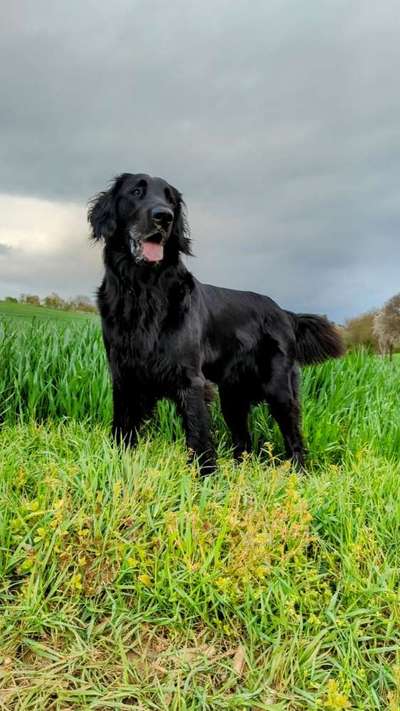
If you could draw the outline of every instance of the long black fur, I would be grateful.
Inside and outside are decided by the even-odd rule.
[[[282,432],[288,456],[301,466],[304,462],[304,447],[300,429],[299,366],[343,355],[344,347],[338,331],[326,318],[308,314],[296,314],[283,310],[270,297],[203,284],[193,277],[181,260],[181,254],[190,254],[190,240],[181,193],[163,180],[146,175],[125,173],[116,178],[109,190],[99,193],[91,202],[88,215],[94,240],[103,239],[105,273],[98,294],[104,341],[111,372],[113,389],[113,433],[118,441],[133,445],[140,425],[150,416],[157,400],[165,397],[174,400],[182,417],[188,446],[199,458],[202,474],[215,469],[215,453],[211,438],[208,408],[209,393],[208,380],[218,385],[222,411],[232,435],[235,458],[251,448],[248,415],[252,404],[266,401]],[[163,258],[156,263],[147,261],[143,254],[145,241],[163,244]]]

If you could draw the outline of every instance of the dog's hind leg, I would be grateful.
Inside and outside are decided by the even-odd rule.
[[[288,457],[292,459],[293,463],[301,468],[304,467],[305,451],[300,426],[300,405],[298,395],[298,374],[295,366],[287,364],[284,356],[278,354],[272,359],[270,380],[263,387],[264,394],[270,408],[271,413],[280,428]]]
[[[250,402],[243,392],[239,389],[221,385],[219,388],[221,408],[225,421],[232,435],[233,451],[235,459],[240,459],[244,452],[251,450],[251,440],[248,427],[248,418],[250,406]]]

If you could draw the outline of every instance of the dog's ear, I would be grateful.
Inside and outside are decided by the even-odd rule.
[[[180,252],[187,255],[192,255],[191,248],[190,230],[187,218],[186,206],[180,194],[179,197],[175,211],[174,223],[172,233],[173,236],[179,251]]]
[[[102,238],[106,239],[112,236],[116,229],[117,225],[117,219],[116,215],[114,194],[113,187],[110,190],[99,193],[90,200],[88,212],[88,220],[91,226],[92,234],[92,239],[97,241]]]

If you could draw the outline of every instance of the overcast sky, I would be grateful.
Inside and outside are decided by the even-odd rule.
[[[101,276],[101,249],[87,243],[86,202],[120,172],[145,172],[164,177],[182,191],[187,202],[196,258],[188,262],[195,275],[207,282],[265,293],[292,310],[321,312],[339,320],[381,304],[400,289],[400,90],[400,8],[397,0],[381,3],[346,0],[195,0],[71,0],[67,2],[21,0],[3,5],[0,47],[0,296],[29,292],[44,295],[54,290],[62,295],[93,294]]]

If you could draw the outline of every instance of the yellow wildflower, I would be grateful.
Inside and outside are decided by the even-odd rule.
[[[137,566],[139,562],[136,558],[132,557],[128,557],[127,560],[127,562],[128,566],[133,567]]]
[[[39,507],[39,503],[37,499],[35,499],[27,503],[26,506],[27,510],[34,512],[38,511]]]
[[[339,691],[337,681],[333,679],[329,679],[327,686],[326,698],[323,704],[324,708],[328,709],[331,711],[339,711],[351,708],[351,705],[349,701],[347,696]]]
[[[150,587],[152,583],[152,581],[149,575],[147,574],[142,574],[138,576],[138,580],[144,585],[148,587]]]
[[[117,497],[121,494],[122,488],[122,484],[121,480],[118,480],[114,483],[113,488],[113,494],[116,498]]]
[[[34,559],[31,557],[27,558],[22,562],[22,563],[20,567],[21,571],[26,572],[30,570],[33,566],[34,562]]]
[[[75,574],[71,577],[71,587],[78,591],[82,590],[82,575],[79,573]]]
[[[81,538],[86,538],[89,534],[90,533],[88,529],[86,528],[82,529],[81,528],[78,532],[78,536]]]
[[[45,538],[47,533],[46,528],[42,527],[39,527],[37,530],[37,534],[34,539],[34,542],[39,542]]]

